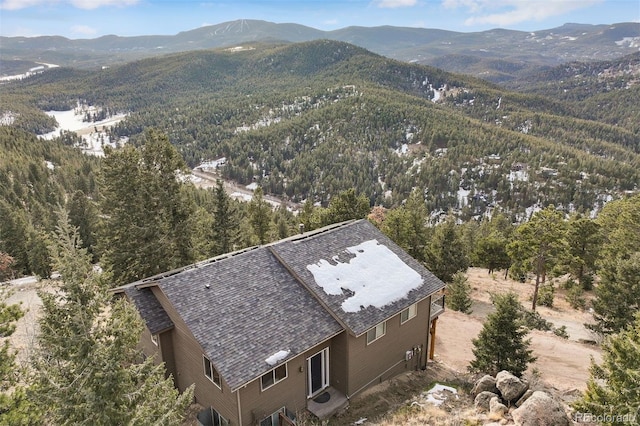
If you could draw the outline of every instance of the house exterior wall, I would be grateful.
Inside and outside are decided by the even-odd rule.
[[[167,377],[171,375],[177,388],[176,380],[175,379],[176,375],[175,358],[174,354],[173,337],[172,329],[164,332],[158,335],[158,343],[160,350],[161,355],[161,359],[165,364],[166,373]]]
[[[330,340],[318,345],[287,362],[287,378],[262,391],[260,378],[251,382],[244,387],[239,389],[242,409],[242,420],[244,425],[256,425],[263,419],[283,407],[294,413],[298,413],[306,409],[308,388],[307,387],[307,359],[325,348],[329,347],[329,360],[330,386],[337,380],[344,382],[344,377],[333,376],[335,373],[331,367],[333,360],[335,344],[345,332],[344,332]]]
[[[348,356],[348,385],[346,395],[351,397],[371,386],[381,382],[402,372],[421,368],[426,364],[425,359],[428,349],[428,336],[430,323],[429,319],[430,313],[431,297],[428,297],[417,303],[417,316],[400,325],[400,314],[394,316],[387,320],[386,334],[368,345],[366,333],[359,337],[349,336],[347,352]],[[414,350],[411,359],[405,362],[406,352]]]
[[[174,382],[181,392],[191,385],[195,383],[194,395],[195,401],[204,407],[212,407],[221,415],[234,424],[238,424],[238,413],[236,396],[222,379],[221,389],[205,376],[203,364],[203,351],[181,318],[166,297],[158,287],[152,287],[153,293],[174,323],[174,328],[162,334],[169,334],[172,342],[175,370]]]
[[[329,361],[330,365],[330,385],[332,386],[345,395],[348,395],[348,373],[349,369],[348,358],[348,345],[349,335],[346,331],[336,336],[332,340],[332,345],[330,351]]]
[[[405,371],[414,370],[425,366],[428,354],[431,296],[417,303],[417,312],[415,317],[402,324],[400,313],[387,320],[385,335],[368,345],[366,333],[356,338],[345,331],[287,362],[287,378],[262,391],[260,377],[233,393],[226,384],[223,377],[221,390],[204,375],[203,362],[203,351],[181,318],[159,288],[153,287],[153,293],[174,323],[174,328],[159,335],[159,347],[153,344],[148,328],[144,330],[140,345],[147,354],[157,354],[158,361],[165,361],[168,371],[173,373],[176,386],[182,392],[191,384],[195,384],[194,398],[202,407],[212,407],[234,425],[239,425],[238,404],[239,399],[243,425],[255,425],[262,419],[283,407],[294,413],[306,409],[308,378],[307,359],[328,346],[329,351],[330,385],[350,398],[367,388]],[[405,361],[406,351],[421,348],[413,352],[413,358]]]
[[[151,338],[151,334],[147,328],[145,327],[142,332],[138,346],[144,353],[147,357],[153,356],[156,364],[159,364],[164,361],[161,354],[159,346],[157,346],[153,343]]]

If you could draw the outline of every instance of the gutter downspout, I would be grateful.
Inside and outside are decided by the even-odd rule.
[[[242,418],[241,400],[240,397],[240,390],[239,388],[236,392],[237,398],[238,416],[239,425],[241,426],[243,425]]]

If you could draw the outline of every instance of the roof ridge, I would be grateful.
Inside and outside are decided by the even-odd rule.
[[[136,287],[143,285],[148,285],[151,283],[159,281],[169,277],[177,275],[183,272],[200,268],[228,258],[232,258],[241,254],[261,248],[262,246],[258,245],[241,249],[231,252],[223,254],[178,268],[141,279],[137,281],[117,287],[114,290],[133,286]]]
[[[335,230],[358,222],[364,221],[366,219],[351,219],[346,221],[335,223],[319,228],[299,234],[294,235],[265,245],[267,247],[275,246],[282,243],[289,242],[296,242],[309,239]]]

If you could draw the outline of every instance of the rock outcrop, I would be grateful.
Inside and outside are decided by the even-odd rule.
[[[560,403],[545,392],[539,391],[535,391],[523,404],[512,412],[512,416],[516,426],[568,426],[572,423]]]
[[[528,384],[514,375],[508,372],[503,370],[496,375],[496,386],[504,400],[508,402],[515,402],[525,393],[528,388]]]
[[[507,414],[508,413],[508,409],[506,405],[502,404],[501,399],[496,396],[490,399],[490,408],[489,412],[492,414],[501,416],[501,417]]]
[[[496,379],[489,375],[485,375],[476,382],[473,387],[471,393],[474,397],[482,392],[487,391],[496,394],[499,392],[496,386]]]
[[[484,411],[488,412],[490,409],[490,401],[494,398],[500,398],[499,394],[487,391],[482,391],[475,397],[474,401],[474,405],[477,411]]]

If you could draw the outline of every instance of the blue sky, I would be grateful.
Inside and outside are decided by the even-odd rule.
[[[278,23],[293,22],[324,30],[331,30],[354,25],[371,27],[383,25],[434,28],[466,32],[503,28],[531,31],[553,28],[565,23],[610,24],[620,22],[640,22],[640,0],[341,0],[239,0],[235,1],[123,0],[0,0],[0,36],[15,36],[61,35],[73,39],[97,37],[110,34],[123,36],[171,34],[238,19],[260,19]]]

